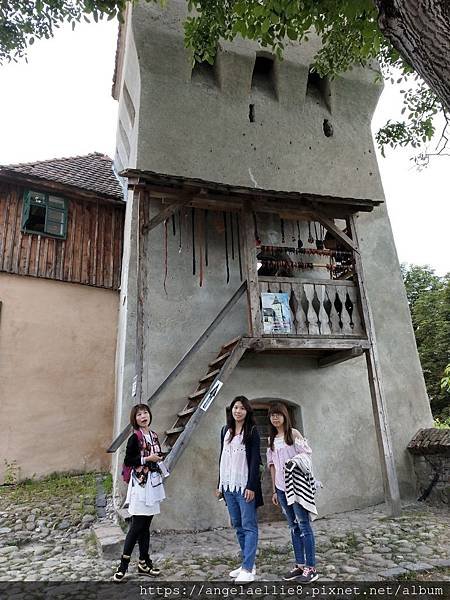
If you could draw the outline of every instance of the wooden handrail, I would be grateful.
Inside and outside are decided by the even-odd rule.
[[[146,402],[150,406],[155,400],[169,384],[180,372],[191,355],[200,348],[201,345],[205,342],[220,323],[231,310],[247,289],[247,281],[244,281],[238,289],[220,311],[214,319],[197,340],[186,352],[177,364]],[[131,431],[131,425],[127,425],[117,437],[113,441],[107,451],[109,453],[115,452],[122,444],[126,439]]]

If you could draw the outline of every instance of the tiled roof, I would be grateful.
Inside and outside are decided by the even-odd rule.
[[[408,449],[411,453],[424,455],[425,454],[430,454],[443,453],[450,454],[450,429],[427,428],[429,429],[420,429],[408,445]]]
[[[119,200],[124,200],[124,194],[117,177],[114,172],[112,160],[106,155],[99,153],[92,153],[87,155],[16,164],[0,166],[0,176],[4,174],[10,176],[15,173],[48,181],[61,183],[93,192]]]

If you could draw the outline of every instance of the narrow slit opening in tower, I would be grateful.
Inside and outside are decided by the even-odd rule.
[[[197,83],[201,83],[206,84],[212,86],[216,85],[216,75],[215,66],[205,61],[200,63],[196,61],[192,69],[191,77],[191,81]]]
[[[252,123],[256,122],[255,121],[255,105],[253,104],[249,104],[249,121]]]
[[[325,105],[328,110],[331,111],[331,101],[330,81],[327,76],[322,77],[317,72],[310,69],[308,74],[307,89],[307,96],[314,100],[319,104]]]
[[[257,90],[271,96],[276,97],[276,90],[274,74],[274,57],[263,55],[257,55],[255,61],[252,77],[252,82],[251,86],[253,91]]]

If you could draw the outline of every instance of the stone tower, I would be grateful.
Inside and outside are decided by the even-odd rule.
[[[138,225],[136,202],[139,187],[132,184],[142,176],[171,178],[180,185],[184,179],[207,182],[224,192],[225,186],[254,191],[256,211],[258,192],[297,193],[336,203],[371,204],[371,212],[358,212],[355,218],[367,292],[371,304],[399,486],[403,498],[413,495],[416,487],[405,447],[418,428],[432,423],[424,385],[371,136],[370,121],[381,91],[373,70],[357,68],[331,81],[310,74],[310,66],[319,42],[316,38],[303,45],[288,43],[282,62],[255,43],[242,40],[220,43],[215,65],[194,65],[184,45],[183,28],[187,3],[173,0],[164,11],[152,3],[142,3],[128,10],[119,38],[114,94],[119,101],[116,167],[127,172],[129,185],[117,365],[117,395],[115,435],[126,425],[130,406],[136,402],[131,395],[136,355],[136,244]],[[228,524],[227,515],[211,494],[216,485],[219,433],[224,420],[224,408],[237,394],[244,394],[261,410],[276,398],[287,402],[313,448],[316,472],[325,485],[318,500],[321,515],[382,502],[383,482],[364,356],[324,369],[317,369],[317,357],[306,353],[287,355],[263,353],[245,354],[202,421],[166,484],[169,498],[158,521],[158,528],[203,528]],[[145,402],[240,285],[237,257],[224,267],[224,230],[220,214],[210,215],[209,262],[201,285],[192,271],[192,250],[200,224],[191,222],[191,209],[180,208],[173,236],[169,219],[164,225],[147,232],[143,254],[145,272],[141,272],[143,325],[138,393]],[[160,433],[172,426],[173,414],[184,407],[184,399],[224,341],[247,332],[247,310],[242,298],[182,371],[153,403],[154,427]],[[267,245],[280,243],[279,221],[270,213],[259,220],[260,233]],[[149,196],[146,210],[149,219],[166,205],[163,191],[158,198]],[[120,451],[115,456],[116,489],[122,460]],[[298,234],[307,238],[306,224],[302,224]]]

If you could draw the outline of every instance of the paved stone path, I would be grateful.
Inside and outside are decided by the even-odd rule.
[[[447,508],[434,508],[419,502],[405,507],[401,517],[393,520],[387,517],[382,506],[335,515],[317,520],[314,524],[317,546],[317,565],[321,580],[374,580],[399,577],[407,579],[415,572],[426,570],[435,573],[431,579],[450,580],[450,515]],[[0,496],[0,581],[109,580],[118,561],[99,558],[92,526],[95,520],[94,498],[89,496],[78,498],[56,498],[52,501],[36,501],[31,507],[8,501],[8,494]],[[233,530],[228,528],[196,533],[152,533],[152,554],[163,570],[162,580],[228,580],[228,570],[238,565],[238,549]],[[277,580],[292,566],[293,558],[288,528],[284,522],[261,525],[259,549],[257,558],[258,580]],[[129,572],[132,579],[138,579],[133,562]],[[112,519],[108,510],[105,520]],[[81,503],[83,511],[78,511]]]

